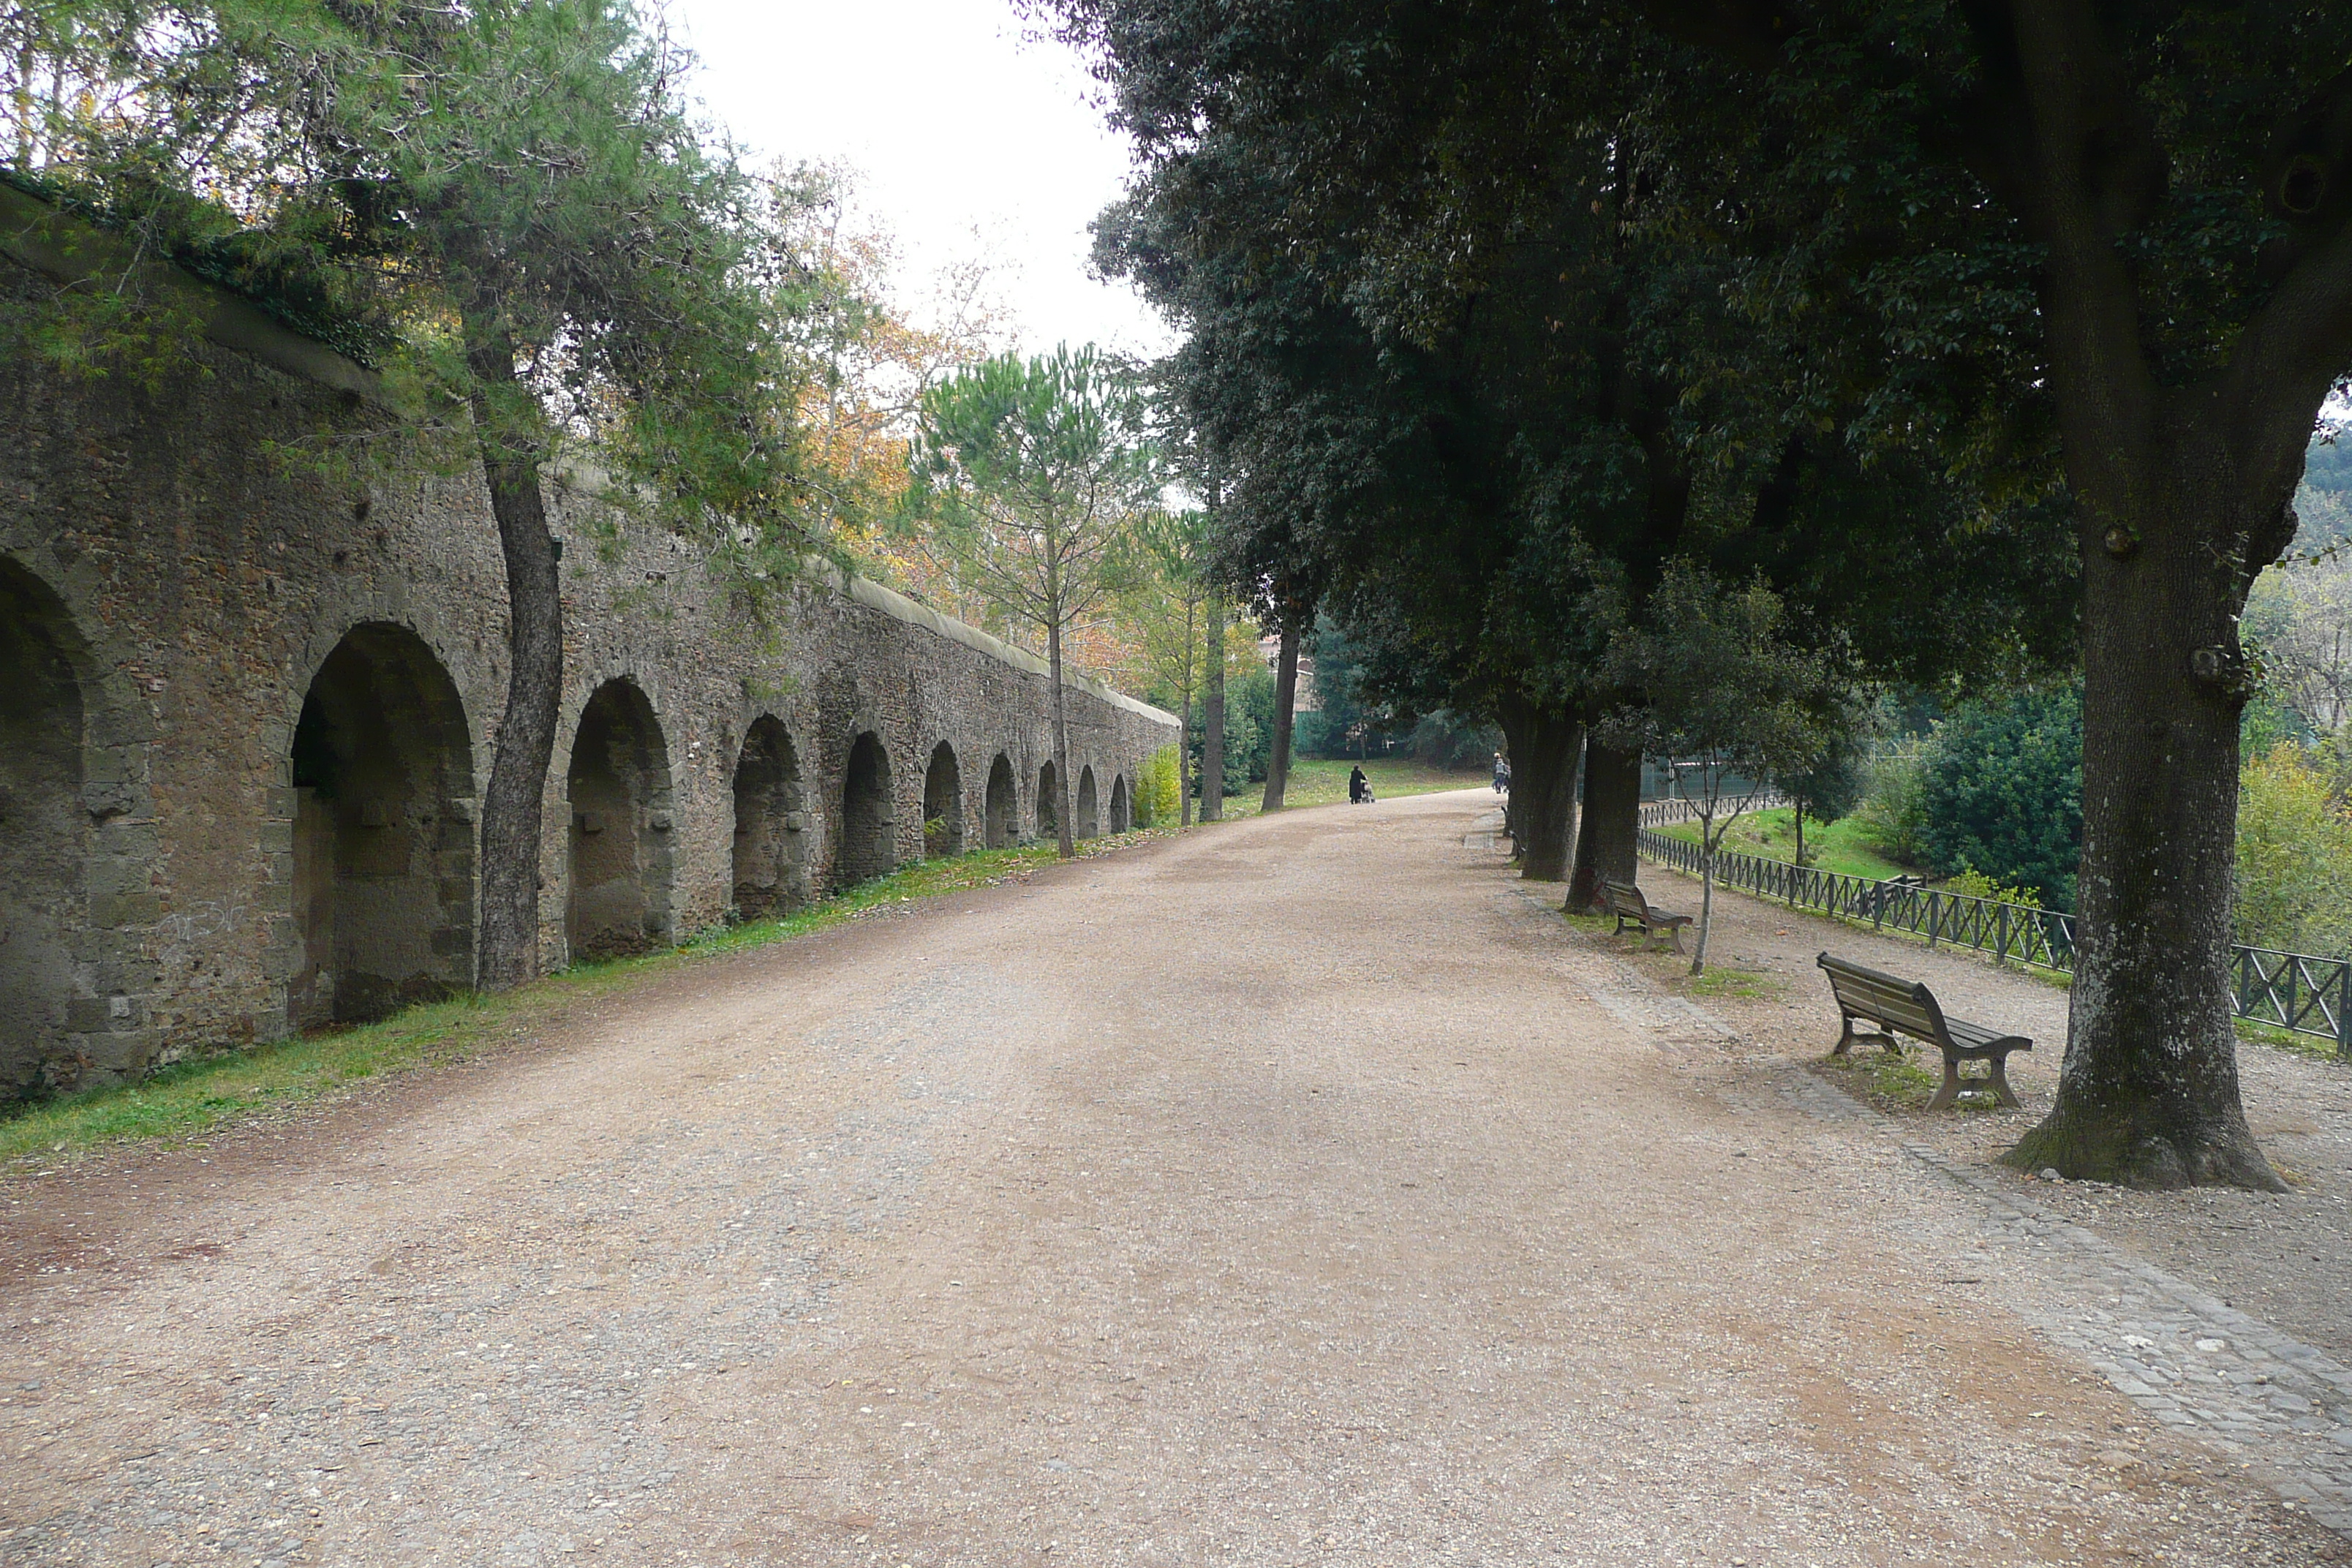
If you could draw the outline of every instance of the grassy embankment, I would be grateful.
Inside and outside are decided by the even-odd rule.
[[[1916,871],[1884,857],[1864,837],[1860,821],[1850,817],[1826,825],[1809,818],[1806,825],[1805,848],[1809,864],[1829,872],[1883,879]],[[1790,863],[1794,861],[1795,842],[1793,808],[1779,807],[1747,813],[1734,822],[1721,841],[1723,849]],[[1664,826],[1656,831],[1695,845],[1700,842],[1699,824],[1692,822]]]
[[[1486,770],[1446,770],[1405,758],[1374,758],[1357,763],[1349,760],[1296,758],[1286,789],[1286,809],[1347,802],[1348,775],[1352,766],[1362,766],[1378,799],[1470,788],[1492,783]],[[1264,785],[1259,783],[1224,800],[1224,816],[1227,821],[1259,815]]]
[[[119,1140],[174,1139],[199,1135],[231,1121],[286,1110],[403,1069],[456,1062],[530,1036],[567,1008],[649,976],[711,957],[789,940],[915,900],[1000,882],[1055,863],[1054,847],[1048,843],[924,861],[780,918],[712,929],[674,950],[572,968],[508,994],[469,994],[410,1008],[375,1024],[321,1032],[243,1051],[215,1055],[163,1068],[136,1085],[104,1088],[39,1102],[0,1118],[0,1165]],[[1087,856],[1151,836],[1147,833],[1090,840],[1079,852]]]

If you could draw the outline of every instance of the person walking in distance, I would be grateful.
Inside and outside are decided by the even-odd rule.
[[[1361,804],[1366,796],[1368,781],[1363,770],[1360,765],[1351,767],[1349,778],[1349,799],[1350,804]]]
[[[1493,788],[1498,794],[1507,793],[1510,782],[1510,767],[1503,753],[1498,752],[1494,754]]]

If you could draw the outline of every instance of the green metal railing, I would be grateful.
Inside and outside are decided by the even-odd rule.
[[[1717,851],[1715,879],[1721,885],[1926,940],[1929,946],[1960,946],[2057,972],[2072,973],[2075,945],[2074,921],[2065,913],[1929,888],[1912,879],[1880,879],[1834,873],[1735,851]],[[2239,945],[2231,950],[2232,1001],[2238,1017],[2334,1041],[2340,1055],[2352,1058],[2352,962]],[[1637,846],[1644,857],[1693,876],[1701,875],[1703,852],[1698,846],[1644,826],[1637,832]]]

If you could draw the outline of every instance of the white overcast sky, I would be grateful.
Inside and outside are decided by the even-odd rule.
[[[1097,283],[1087,275],[1088,222],[1119,193],[1129,163],[1125,141],[1107,129],[1077,57],[1051,40],[1030,40],[1007,0],[670,0],[667,15],[702,59],[698,96],[758,160],[842,160],[860,170],[861,205],[898,236],[906,265],[903,293],[912,300],[938,266],[983,251],[1005,265],[994,289],[1010,310],[1024,353],[1089,341],[1139,353],[1164,353],[1173,341],[1161,321],[1124,285]]]

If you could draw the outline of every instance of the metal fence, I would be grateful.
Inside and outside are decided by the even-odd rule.
[[[1738,852],[1717,851],[1715,877],[1721,885],[1829,913],[1832,917],[1924,938],[1929,946],[1959,946],[2054,971],[2072,973],[2075,945],[2074,922],[2069,914],[1928,888],[1911,879],[1878,879],[1829,872]],[[2335,1042],[2340,1055],[2352,1058],[2352,962],[2235,945],[2231,959],[2233,1007],[2239,1017]],[[1699,876],[1703,853],[1697,845],[1652,830],[1646,824],[1636,835],[1641,854],[1674,869]]]
[[[1698,820],[1701,803],[1686,797],[1670,797],[1642,802],[1637,808],[1639,826],[1654,827]],[[1786,799],[1769,793],[1751,796],[1737,796],[1727,799],[1718,808],[1717,816],[1778,808],[1787,805]]]

